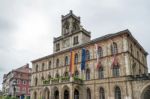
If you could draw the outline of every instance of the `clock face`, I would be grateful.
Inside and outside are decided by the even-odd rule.
[[[70,46],[70,42],[69,39],[66,39],[62,42],[64,42],[64,48],[69,47]]]

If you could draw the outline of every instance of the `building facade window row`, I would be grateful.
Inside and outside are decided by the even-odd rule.
[[[117,43],[113,42],[113,44],[111,46],[111,51],[112,55],[114,55],[118,53],[118,50]],[[97,53],[99,57],[99,58],[103,57],[103,50],[101,46],[99,46],[97,51],[99,51]],[[91,59],[91,55],[89,50],[86,50],[86,61],[89,61]],[[65,56],[64,62],[64,66],[70,65],[69,64],[69,56]],[[74,62],[76,65],[79,61],[79,57],[78,53],[75,53],[75,57],[74,60],[75,58]],[[60,61],[58,57],[56,60],[56,67],[59,67],[60,65]],[[48,69],[52,68],[51,67],[51,61],[49,61],[48,65]],[[45,63],[42,63],[42,72],[45,68],[43,67],[45,67]],[[37,72],[39,67],[37,66],[39,65],[36,65],[35,70]]]
[[[117,65],[112,67],[112,77],[119,77],[120,75],[120,68],[119,64]],[[105,78],[104,74],[105,72],[103,66],[99,67],[97,71],[98,77],[98,79],[104,79]],[[91,73],[91,72],[89,68],[87,68],[85,72],[85,80],[91,80],[91,75],[90,77]],[[74,74],[74,76],[79,77],[79,72],[77,69]],[[66,71],[66,73],[65,71],[63,76],[67,77],[68,75],[69,77],[69,72]],[[59,78],[61,75],[58,74],[60,73],[56,73],[55,76],[55,78]],[[36,77],[35,80],[35,86],[37,86],[38,79]],[[47,79],[51,78],[50,72],[47,77],[49,78]],[[43,75],[41,78],[41,80],[44,80],[45,79]]]

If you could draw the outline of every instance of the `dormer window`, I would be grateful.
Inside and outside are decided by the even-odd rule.
[[[73,44],[75,45],[79,43],[78,40],[78,36],[75,36],[74,39],[73,43],[74,42]]]

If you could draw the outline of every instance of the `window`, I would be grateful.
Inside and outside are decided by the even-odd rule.
[[[78,40],[78,36],[75,36],[74,39],[74,43],[73,44],[75,45],[79,43]]]
[[[51,77],[50,72],[48,75],[48,79],[52,78]]]
[[[26,88],[24,86],[22,89],[23,94],[24,93],[26,92]]]
[[[17,81],[17,84],[19,84],[19,78]]]
[[[133,54],[133,48],[131,43],[130,47],[131,51],[131,54]]]
[[[86,60],[90,60],[90,54],[89,50],[86,50]]]
[[[26,82],[26,81],[24,80],[22,81],[25,86]]]
[[[66,21],[64,25],[64,33],[65,35],[69,33],[69,25],[70,25],[68,21]]]
[[[101,86],[99,94],[99,99],[105,99],[105,93],[103,88]]]
[[[111,46],[111,54],[114,55],[118,53],[118,50],[117,45],[114,41],[113,44]]]
[[[91,99],[91,92],[89,88],[87,90],[87,99]]]
[[[49,61],[48,65],[48,69],[52,68],[51,67],[51,61]]]
[[[79,26],[77,22],[76,21],[73,23],[73,27],[72,32],[77,31],[75,30],[79,30]]]
[[[42,74],[41,79],[42,80],[44,80],[44,76]]]
[[[37,99],[37,92],[35,90],[34,94],[33,98],[34,97],[33,99]]]
[[[37,86],[38,79],[36,77],[35,80],[35,86]]]
[[[74,76],[79,77],[79,73],[76,69],[75,74],[76,75]]]
[[[66,55],[65,60],[65,65],[69,65],[68,55],[67,57]]]
[[[116,87],[115,90],[115,99],[121,99],[121,91],[119,87]]]
[[[120,75],[119,70],[120,70],[118,64],[117,66],[113,66],[113,75],[114,77],[118,77]]]
[[[70,76],[69,75],[68,72],[65,72],[64,75],[66,77]]]
[[[79,91],[75,89],[74,94],[74,99],[79,99]]]
[[[137,50],[137,59],[141,58],[139,56],[139,52]]]
[[[38,63],[35,68],[35,71],[38,72]]]
[[[76,52],[75,57],[75,61],[74,61],[76,65],[78,62],[78,54]]]
[[[42,64],[42,72],[44,69],[45,64],[43,62]]]
[[[101,47],[98,47],[98,52],[97,52],[100,59],[103,55],[103,51]]]
[[[56,45],[56,51],[59,51],[60,49],[60,44],[58,42]]]
[[[86,80],[90,80],[90,70],[88,68],[86,71]]]
[[[104,77],[104,72],[103,67],[100,67],[98,71],[98,75],[99,79],[103,79]]]
[[[56,74],[56,78],[59,78],[59,74],[57,72]]]
[[[56,67],[59,67],[59,59],[57,59],[56,62]]]

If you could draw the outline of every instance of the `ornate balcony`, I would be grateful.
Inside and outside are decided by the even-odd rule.
[[[72,77],[66,76],[66,77],[52,78],[51,78],[47,80],[43,80],[43,85],[55,84],[62,83],[67,83],[71,82],[81,84],[83,83],[83,80],[80,78],[76,76]]]

